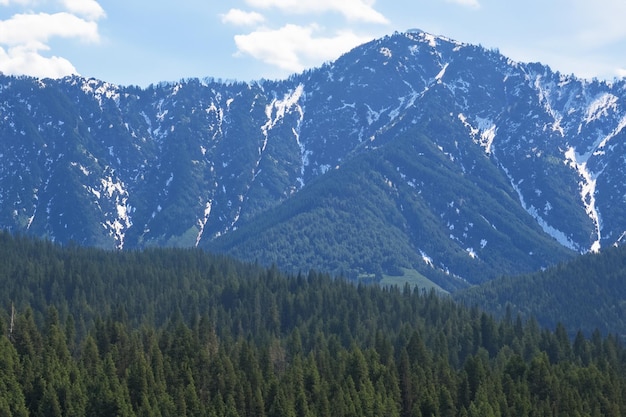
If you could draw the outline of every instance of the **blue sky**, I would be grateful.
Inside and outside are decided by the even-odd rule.
[[[118,84],[144,86],[161,81],[173,81],[190,77],[209,77],[247,81],[263,78],[276,79],[333,60],[356,45],[398,31],[416,28],[464,42],[499,49],[501,53],[517,61],[537,61],[550,65],[553,69],[587,78],[609,79],[626,76],[626,2],[622,0],[377,0],[239,0],[224,2],[213,0],[182,0],[162,2],[137,0],[0,0],[0,72],[7,74],[24,74],[42,77],[60,77],[74,72]]]

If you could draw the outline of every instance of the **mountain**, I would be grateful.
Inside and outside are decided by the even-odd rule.
[[[598,329],[603,335],[614,334],[626,341],[626,283],[623,278],[626,273],[626,247],[613,248],[608,248],[597,254],[593,253],[586,254],[568,262],[557,265],[546,270],[514,277],[500,277],[480,285],[457,292],[453,296],[456,300],[467,305],[477,306],[500,317],[520,315],[524,320],[533,317],[545,328],[554,328],[560,323],[568,329],[572,339],[578,330],[582,330],[588,336]]]
[[[551,71],[548,66],[513,62],[497,52],[417,31],[389,36],[360,46],[331,63],[284,80],[243,83],[193,79],[141,88],[117,86],[99,80],[71,77],[58,80],[0,76],[0,225],[8,230],[36,235],[56,241],[110,248],[133,248],[153,246],[199,246],[294,270],[312,268],[373,279],[414,270],[449,289],[490,279],[502,274],[525,272],[548,266],[582,252],[594,251],[620,242],[626,232],[624,138],[626,82],[589,81]]]

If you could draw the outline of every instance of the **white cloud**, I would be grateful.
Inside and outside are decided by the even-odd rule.
[[[221,15],[222,22],[224,23],[236,25],[241,26],[251,26],[261,23],[266,19],[260,13],[256,12],[248,12],[238,9],[231,9],[225,14]]]
[[[252,7],[263,8],[277,8],[285,12],[298,14],[315,13],[321,13],[333,11],[341,13],[346,18],[351,21],[356,21],[381,24],[388,24],[389,22],[387,18],[373,8],[373,1],[369,0],[343,0],[339,1],[335,0],[247,0],[246,3]]]
[[[101,18],[105,17],[104,9],[100,6],[98,2],[94,0],[62,0],[62,3],[69,12],[82,16],[90,20],[97,20]]]
[[[87,21],[76,16],[65,12],[50,14],[45,13],[33,14],[17,14],[8,20],[0,21],[0,44],[11,45],[27,44],[34,41],[41,42],[45,42],[54,37],[73,38],[75,37],[85,41],[95,42],[99,41],[98,28],[96,22],[91,21]]]
[[[10,4],[27,5],[34,3],[35,0],[0,0],[0,6],[9,6]]]
[[[39,50],[48,49],[44,44],[32,44],[25,46],[16,46],[8,49],[8,52],[0,46],[0,72],[9,75],[27,75],[42,78],[59,78],[71,74],[78,73],[73,65],[66,59],[61,57],[53,56],[49,58],[41,56]]]
[[[454,3],[459,5],[474,8],[480,8],[481,6],[478,0],[445,0],[450,3]]]
[[[277,9],[282,15],[326,15],[330,13],[337,13],[343,16],[343,23],[333,26],[333,29],[322,28],[312,21],[307,24],[284,23],[281,28],[261,26],[258,24],[266,22],[263,16],[255,11],[248,12],[233,8],[226,14],[221,16],[223,23],[258,25],[251,33],[236,35],[234,39],[237,47],[237,55],[247,55],[289,73],[299,72],[306,68],[317,66],[326,61],[335,59],[343,53],[371,39],[371,35],[365,36],[357,35],[352,28],[364,24],[390,24],[386,17],[374,9],[375,0],[245,0],[248,6],[256,10]]]
[[[104,12],[97,2],[93,0],[61,0],[64,11],[53,13],[18,13],[5,20],[0,20],[0,71],[6,74],[17,75],[28,75],[38,77],[50,77],[55,78],[77,73],[76,68],[65,58],[57,56],[46,56],[41,52],[50,51],[49,42],[54,38],[77,39],[83,42],[89,42],[98,43],[100,39],[96,20],[104,16]],[[24,0],[0,0],[2,5],[7,5],[11,2],[23,5],[37,3]]]
[[[260,29],[249,34],[235,36],[235,41],[240,53],[245,53],[268,64],[279,67],[283,70],[291,72],[298,72],[308,67],[322,64],[324,62],[336,58],[356,46],[369,40],[350,31],[341,31],[330,37],[316,37],[314,33],[320,29],[315,23],[306,27],[288,24],[277,30],[267,29]]]

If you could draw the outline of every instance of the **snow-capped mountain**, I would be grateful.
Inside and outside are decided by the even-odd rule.
[[[358,172],[360,164],[387,186],[400,218],[394,225],[404,238],[405,268],[410,262],[479,282],[471,264],[491,265],[488,275],[529,269],[562,259],[567,251],[584,252],[619,243],[626,234],[626,142],[626,82],[589,81],[551,71],[546,65],[513,62],[495,51],[416,31],[378,39],[355,49],[334,62],[278,82],[224,83],[213,80],[187,80],[142,88],[116,86],[98,80],[73,77],[57,80],[0,76],[0,225],[13,231],[30,233],[58,241],[113,248],[130,248],[154,245],[206,246],[253,224],[280,206],[301,200],[330,173],[340,185],[343,171]],[[254,236],[240,234],[239,240],[224,246],[244,257],[255,258],[244,250]],[[502,256],[492,255],[503,244],[515,249],[503,268]],[[506,242],[507,228],[518,231],[520,237]],[[449,261],[452,251],[467,259],[461,263]],[[417,225],[415,217],[429,218],[429,227]],[[425,231],[437,230],[441,238],[431,240]],[[347,266],[367,274],[369,268],[353,264]],[[286,253],[294,249],[288,247],[264,253]],[[408,212],[408,201],[423,208]],[[330,244],[327,251],[332,252],[345,241]],[[268,230],[257,224],[256,237]],[[321,256],[321,265],[299,265],[326,269]]]

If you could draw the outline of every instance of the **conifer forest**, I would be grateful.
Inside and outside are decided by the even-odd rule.
[[[561,322],[553,328],[542,327],[533,317],[524,318],[509,311],[497,319],[474,306],[457,303],[452,298],[434,291],[358,284],[316,272],[285,275],[276,268],[242,263],[194,249],[153,249],[119,252],[65,245],[2,233],[0,237],[0,416],[334,416],[388,416],[392,417],[445,416],[626,416],[626,352],[618,336],[597,331],[587,334],[579,330],[573,338]]]

